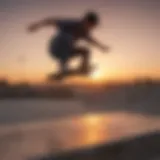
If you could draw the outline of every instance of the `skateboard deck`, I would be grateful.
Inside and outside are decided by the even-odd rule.
[[[77,76],[88,76],[90,72],[92,72],[93,71],[95,67],[93,66],[91,67],[90,67],[88,72],[84,72],[78,69],[70,69],[64,73],[60,72],[56,73],[52,73],[48,76],[48,80],[52,81],[57,80],[55,81],[60,80],[62,80],[68,77]]]

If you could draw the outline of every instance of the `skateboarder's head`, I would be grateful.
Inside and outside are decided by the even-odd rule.
[[[87,12],[84,17],[83,20],[85,26],[89,29],[91,29],[97,26],[99,22],[99,18],[97,14],[94,12]]]

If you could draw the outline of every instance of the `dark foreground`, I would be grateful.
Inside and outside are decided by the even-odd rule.
[[[60,154],[56,155],[51,155],[47,157],[33,159],[36,160],[160,160],[160,132],[156,131],[158,132],[150,133],[133,138],[124,140],[117,142],[109,144],[106,144],[99,146],[88,148],[86,148],[79,150],[67,152],[64,152]]]

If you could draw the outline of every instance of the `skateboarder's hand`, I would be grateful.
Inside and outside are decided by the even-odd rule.
[[[110,48],[111,47],[105,46],[101,46],[102,53],[103,52],[109,52]]]
[[[39,25],[37,24],[33,24],[29,26],[28,29],[29,32],[35,32],[39,27]]]

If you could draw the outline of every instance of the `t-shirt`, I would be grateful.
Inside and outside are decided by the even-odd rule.
[[[79,20],[69,20],[65,19],[67,20],[58,20],[56,21],[57,27],[60,32],[66,33],[72,36],[73,36],[74,40],[84,39],[88,39],[89,37],[89,33],[83,26],[81,21]]]

